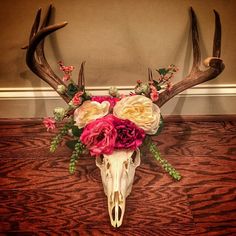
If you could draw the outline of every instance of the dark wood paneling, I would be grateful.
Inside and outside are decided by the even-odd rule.
[[[84,156],[79,161],[78,170],[75,175],[68,175],[68,162],[71,152],[65,147],[60,147],[56,153],[52,154],[48,150],[52,133],[47,133],[39,121],[27,120],[19,120],[15,122],[0,122],[0,232],[9,235],[129,235],[218,235],[236,235],[236,121],[204,121],[167,122],[163,133],[154,140],[163,154],[181,173],[184,178],[179,182],[175,182],[166,174],[149,154],[145,153],[142,157],[142,164],[137,169],[132,193],[127,199],[127,207],[123,224],[121,228],[115,229],[110,226],[107,208],[107,200],[103,191],[99,171],[95,165],[94,158]]]

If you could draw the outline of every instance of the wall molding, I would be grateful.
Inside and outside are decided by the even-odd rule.
[[[172,99],[162,107],[162,115],[190,115],[194,116],[201,115],[232,115],[236,114],[236,84],[213,85],[205,84],[203,85],[199,85],[185,91]],[[67,105],[51,87],[36,87],[32,88],[28,87],[15,88],[0,88],[0,118],[17,118],[40,117],[51,116],[53,109],[57,106],[65,107]],[[86,90],[94,95],[107,95],[109,87],[99,86],[101,87],[86,87]],[[120,92],[120,93],[127,94],[131,91],[133,91],[133,86],[117,86]]]
[[[33,87],[35,88],[29,87],[15,87],[10,88],[4,87],[0,89],[0,100],[4,100],[33,99],[59,99],[59,95],[50,87]],[[176,96],[177,97],[200,97],[205,96],[203,97],[218,96],[236,96],[236,84],[228,84],[210,85],[199,85],[189,89]],[[109,86],[100,86],[98,87],[86,87],[86,90],[94,95],[106,95],[109,88]],[[117,86],[120,92],[124,94],[128,94],[133,90],[134,86]]]

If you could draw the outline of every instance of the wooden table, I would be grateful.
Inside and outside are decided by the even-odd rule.
[[[53,154],[49,153],[50,138],[54,137],[52,133],[47,133],[38,120],[0,120],[0,232],[4,235],[127,235],[156,235],[161,236],[178,235],[236,235],[236,121],[168,121],[161,135],[154,139],[161,152],[181,173],[184,178],[179,182],[175,182],[168,176],[147,152],[142,157],[142,164],[136,171],[135,181],[131,195],[127,198],[126,209],[123,224],[120,228],[115,229],[110,226],[107,208],[107,200],[104,194],[99,172],[93,157],[84,157],[79,160],[78,171],[72,177],[68,172],[68,163],[71,152],[64,146],[59,148],[57,152]]]

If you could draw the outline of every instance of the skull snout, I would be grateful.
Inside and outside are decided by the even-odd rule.
[[[112,194],[110,204],[110,212],[109,212],[111,220],[111,224],[115,227],[117,227],[121,226],[123,218],[125,206],[125,202],[123,201],[123,197],[121,193],[117,191]]]

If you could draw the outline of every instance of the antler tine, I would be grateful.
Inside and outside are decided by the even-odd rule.
[[[65,22],[48,26],[49,21],[51,15],[52,5],[50,5],[47,12],[45,17],[39,30],[38,30],[40,22],[41,14],[41,9],[39,9],[36,15],[34,23],[31,32],[30,37],[29,44],[27,48],[26,58],[26,62],[29,68],[38,76],[50,85],[53,89],[57,91],[57,86],[64,83],[53,71],[49,65],[45,57],[44,50],[44,39],[50,34],[66,26],[68,22]],[[68,95],[58,93],[68,104],[70,100],[70,98]]]
[[[39,8],[36,14],[34,22],[32,26],[29,38],[29,44],[31,40],[38,31],[39,26],[41,17],[41,13],[42,9],[40,8]],[[26,45],[21,48],[22,49],[27,49],[29,45]]]
[[[191,9],[191,16],[192,22],[191,26],[192,34],[193,58],[193,64],[192,69],[189,75],[187,76],[181,81],[173,85],[171,91],[166,90],[160,93],[159,98],[156,104],[160,107],[173,97],[178,94],[187,89],[215,78],[224,70],[224,66],[223,61],[219,58],[221,50],[221,24],[219,14],[214,10],[215,16],[215,31],[213,47],[213,57],[207,58],[203,63],[210,67],[205,71],[201,71],[199,68],[201,57],[199,45],[199,39],[197,27],[197,23],[196,16],[192,8]]]
[[[54,72],[51,68],[46,59],[44,51],[44,39],[46,38],[43,38],[40,42],[36,48],[36,53],[37,59],[39,60],[40,64],[44,66],[45,69],[46,67],[49,76],[58,84],[56,85],[63,84],[66,88],[67,86]],[[51,17],[52,9],[52,5],[50,4],[47,11],[42,23],[40,29],[41,30],[47,27],[49,23]]]
[[[35,20],[32,27],[29,39],[29,42],[38,31],[39,26],[41,17],[41,13],[42,9],[40,8],[39,8],[36,14]]]
[[[196,15],[192,7],[190,8],[191,14],[191,20],[192,38],[193,56],[193,61],[192,72],[196,71],[194,70],[199,70],[200,62],[201,64],[201,54],[199,46],[199,36],[197,26],[197,20]]]
[[[80,89],[84,90],[85,85],[84,70],[85,61],[84,60],[81,64],[79,73],[78,78],[78,85]]]
[[[38,45],[46,36],[59,29],[65,27],[63,26],[67,25],[67,22],[65,22],[63,23],[57,24],[50,26],[44,28],[37,32],[33,38],[32,38],[28,47],[27,53],[26,56],[26,61],[29,68],[33,69],[34,73],[35,72],[37,71],[34,71],[38,69],[38,64],[34,65],[33,62],[35,62],[35,60],[34,53]]]
[[[217,11],[214,10],[215,18],[215,31],[214,35],[213,50],[213,57],[218,57],[218,59],[221,55],[221,26],[220,17]]]
[[[148,68],[148,79],[149,81],[153,81],[153,76],[151,68]]]
[[[51,16],[53,6],[51,5],[53,4],[50,4],[43,20],[40,28],[41,29],[47,26],[48,26]]]

